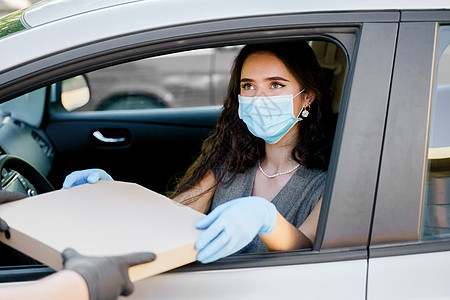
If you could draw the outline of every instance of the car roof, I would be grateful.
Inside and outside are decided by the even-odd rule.
[[[285,13],[317,12],[330,11],[345,11],[407,9],[442,9],[450,7],[448,0],[435,0],[431,1],[415,0],[342,0],[338,1],[332,0],[307,1],[287,0],[276,2],[269,0],[248,0],[244,1],[238,0],[217,1],[209,0],[127,0],[43,0],[32,6],[25,11],[23,18],[30,27],[36,26],[81,14],[110,9],[120,6],[131,5],[144,2],[148,14],[148,18],[152,19],[156,16],[163,15],[171,23],[177,23],[177,19],[182,19],[189,22],[186,17],[192,16],[192,21],[204,19],[232,18],[253,15],[265,15]]]
[[[193,24],[217,20],[231,20],[243,17],[264,16],[317,12],[351,12],[411,9],[417,10],[428,9],[441,9],[450,6],[448,0],[436,0],[427,2],[422,0],[372,0],[368,1],[352,0],[342,0],[338,1],[330,0],[309,1],[287,0],[276,2],[268,0],[161,0],[44,0],[26,9],[19,18],[28,29],[16,32],[0,39],[0,57],[9,57],[0,61],[0,81],[3,72],[39,58],[98,41],[156,29]],[[31,47],[28,45],[40,45]]]
[[[96,1],[88,0],[46,0],[36,3],[25,10],[22,19],[30,27],[34,27],[36,26],[81,14],[97,11],[134,2],[142,2],[142,0],[94,0]]]

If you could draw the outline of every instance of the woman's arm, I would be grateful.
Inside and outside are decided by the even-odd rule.
[[[290,224],[277,210],[277,217],[273,231],[264,235],[260,235],[261,240],[262,240],[267,248],[272,251],[278,251],[299,249],[312,247],[315,237],[322,201],[322,198],[316,205],[308,217],[299,229]]]
[[[82,276],[77,273],[76,271],[64,270],[37,281],[11,285],[0,287],[0,299],[21,300],[31,299],[36,300],[58,300],[62,299],[71,300],[89,300],[88,288]]]
[[[216,187],[217,182],[214,175],[212,171],[209,171],[205,176],[196,186],[189,190],[179,195],[172,200],[182,203],[187,200],[192,199],[199,198],[192,202],[185,204],[188,206],[200,212],[205,213],[209,211],[212,197],[213,197]]]

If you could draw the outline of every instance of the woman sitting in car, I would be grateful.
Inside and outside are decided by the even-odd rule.
[[[326,181],[326,174],[332,141],[331,108],[326,96],[323,75],[313,51],[305,41],[248,45],[243,48],[235,60],[223,110],[219,116],[215,132],[204,142],[201,154],[180,180],[171,197],[176,200],[208,215],[196,225],[204,231],[195,244],[199,252],[196,258],[201,262],[208,263],[237,252],[241,253],[308,248],[313,244]],[[87,182],[94,183],[100,179],[112,180],[111,176],[99,168],[73,172],[67,177],[62,187],[66,188]]]

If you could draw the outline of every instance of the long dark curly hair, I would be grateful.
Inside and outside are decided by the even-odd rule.
[[[238,95],[240,91],[240,79],[242,67],[247,57],[254,53],[261,52],[271,53],[280,59],[305,90],[314,92],[315,98],[310,108],[309,116],[300,122],[298,142],[292,150],[292,158],[305,167],[327,170],[331,149],[333,132],[332,128],[331,107],[325,84],[325,79],[314,53],[306,41],[295,41],[291,42],[256,44],[245,45],[234,61],[227,93],[223,109],[218,118],[215,132],[204,141],[200,155],[188,169],[169,197],[173,198],[194,187],[212,170],[219,185],[223,181],[225,174],[232,174],[241,173],[255,166],[259,160],[265,156],[265,141],[250,133],[245,124],[238,116]],[[197,196],[183,200],[184,205],[194,202],[208,190]]]

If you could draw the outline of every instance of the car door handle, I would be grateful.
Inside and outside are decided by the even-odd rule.
[[[126,137],[118,137],[114,138],[106,137],[99,131],[97,130],[92,133],[92,134],[97,140],[103,143],[121,143],[126,141]]]

